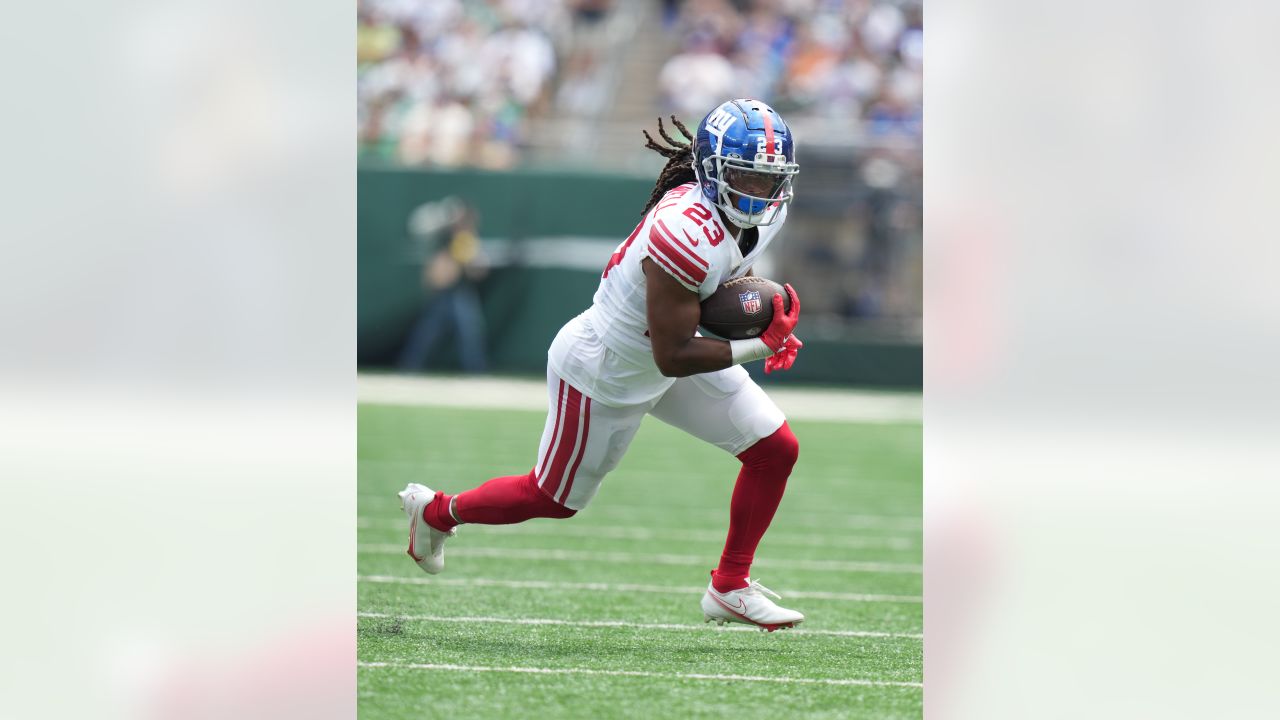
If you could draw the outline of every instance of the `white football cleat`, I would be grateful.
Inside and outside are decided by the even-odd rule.
[[[780,607],[765,595],[781,600],[779,595],[748,577],[746,588],[723,593],[717,591],[710,584],[701,601],[701,606],[707,622],[716,621],[719,626],[729,621],[757,626],[763,631],[772,632],[780,628],[791,628],[805,620],[804,615],[796,611]]]
[[[424,508],[436,495],[435,491],[416,483],[410,483],[398,495],[401,501],[401,506],[409,518],[409,543],[407,554],[428,574],[438,574],[444,569],[444,556],[443,549],[445,541],[456,534],[456,527],[447,532],[438,531],[425,522],[422,517]]]

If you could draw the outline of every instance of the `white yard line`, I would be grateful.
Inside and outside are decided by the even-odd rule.
[[[496,672],[537,674],[621,676],[679,680],[742,681],[790,684],[817,684],[847,686],[882,686],[922,688],[922,683],[867,680],[862,679],[755,676],[720,674],[678,673],[580,668],[510,667],[473,666],[433,663],[371,662],[360,661],[358,665],[365,668],[387,668],[479,672]]]
[[[510,618],[479,616],[396,615],[383,613],[359,612],[358,617],[392,619],[406,621],[445,622],[491,624],[534,625],[604,628],[618,628],[652,630],[707,631],[707,624],[640,623],[624,621],[576,621],[546,618]],[[794,634],[839,637],[913,639],[923,639],[922,634],[868,631],[812,630],[797,629],[788,631]],[[715,629],[721,631],[759,632],[757,628],[739,624],[730,624]]]
[[[545,411],[548,403],[545,380],[514,378],[453,376],[448,377],[383,374],[357,374],[357,399],[359,403],[400,405]],[[854,391],[835,388],[806,389],[768,388],[768,393],[788,417],[792,419],[876,423],[920,422],[922,417],[922,397],[920,393]]]
[[[492,527],[494,535],[509,535],[611,539],[645,541],[657,540],[687,542],[724,542],[725,532],[657,528],[646,526],[598,526],[564,523],[544,523],[495,526],[471,526],[471,528]],[[905,537],[871,536],[830,536],[818,533],[799,535],[780,533],[767,533],[764,540],[766,545],[783,545],[809,547],[831,547],[856,549],[881,548],[896,550],[911,550],[918,548],[919,544]],[[357,518],[357,527],[364,529],[405,531],[407,523],[404,519]],[[465,532],[475,532],[469,528]]]
[[[799,510],[787,507],[786,511],[802,517],[821,521],[824,532],[832,526],[907,532],[919,532],[923,525],[922,518],[902,515],[857,515],[844,513],[837,510]],[[724,522],[728,507],[673,507],[656,505],[641,505],[605,502],[587,508],[592,516],[621,516],[634,519],[637,515],[652,514],[679,514],[700,515],[710,522]]]
[[[481,547],[464,545],[450,548],[450,555],[466,557],[566,562],[649,563],[664,565],[697,566],[705,565],[710,561],[705,556],[607,551],[587,551],[556,549]],[[774,558],[754,560],[753,566],[794,570],[830,572],[857,572],[903,574],[922,574],[922,565],[915,564],[862,561],[806,560],[782,560]],[[387,544],[360,544],[357,551],[378,554],[404,554],[407,546]]]
[[[575,525],[588,525],[597,518],[609,522],[610,526],[618,524],[607,520],[616,517],[634,522],[638,518],[658,515],[679,517],[683,521],[722,523],[727,519],[728,507],[688,506],[672,506],[625,504],[603,501],[590,506],[571,522]],[[814,521],[811,526],[814,532],[825,533],[847,529],[910,533],[922,532],[923,522],[921,516],[849,514],[834,510],[801,510],[783,505],[783,509],[789,514],[801,519]],[[367,508],[381,507],[392,508],[391,514],[396,515],[400,512],[394,495],[366,493],[358,495],[358,502]]]
[[[583,583],[550,581],[508,580],[485,578],[464,578],[412,577],[377,575],[363,575],[356,577],[359,582],[416,585],[435,585],[465,587],[496,587],[512,589],[575,590],[616,593],[632,593],[639,592],[688,596],[697,596],[705,591],[705,587],[690,587],[637,584]],[[810,591],[778,590],[786,598],[827,600],[853,602],[922,603],[922,596],[869,594]]]

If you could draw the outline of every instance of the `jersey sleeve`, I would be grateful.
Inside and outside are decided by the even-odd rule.
[[[711,268],[711,263],[707,256],[708,242],[702,236],[702,229],[680,213],[658,213],[651,222],[645,247],[645,255],[653,259],[655,263],[691,291],[697,293],[707,281]]]

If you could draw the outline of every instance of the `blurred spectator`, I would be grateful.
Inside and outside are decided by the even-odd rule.
[[[565,0],[359,0],[357,47],[358,76],[357,117],[362,153],[406,163],[448,166],[473,162],[498,169],[514,164],[526,114],[543,110],[558,64],[552,37],[559,35],[566,18]]]
[[[567,115],[581,117],[597,116],[604,111],[612,90],[606,74],[601,72],[604,57],[619,50],[610,43],[610,15],[614,8],[614,0],[572,0],[570,27],[560,43],[564,51],[563,72],[556,98],[557,109]]]
[[[923,36],[920,3],[916,0],[710,0],[685,0],[670,26],[679,34],[679,51],[666,63],[661,74],[661,94],[667,109],[697,120],[717,101],[705,99],[711,94],[758,97],[774,105],[791,120],[818,117],[854,120],[864,136],[895,136],[918,142],[921,134]]]
[[[735,84],[735,70],[729,60],[715,50],[714,41],[710,36],[701,36],[682,54],[672,57],[662,69],[659,79],[660,86],[670,101],[673,110],[687,117],[700,117],[731,95]]]
[[[421,206],[411,217],[411,230],[419,242],[428,246],[422,274],[423,286],[429,293],[400,354],[397,366],[403,371],[419,371],[425,369],[432,351],[452,330],[456,343],[460,364],[464,372],[479,373],[486,370],[485,325],[476,286],[487,275],[488,265],[481,250],[477,230],[477,217],[474,209],[456,198],[447,198],[442,201]]]

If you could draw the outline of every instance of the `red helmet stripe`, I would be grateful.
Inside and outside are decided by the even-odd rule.
[[[766,153],[770,155],[774,155],[774,133],[770,113],[766,112],[761,113],[763,120],[765,133],[766,147]]]

